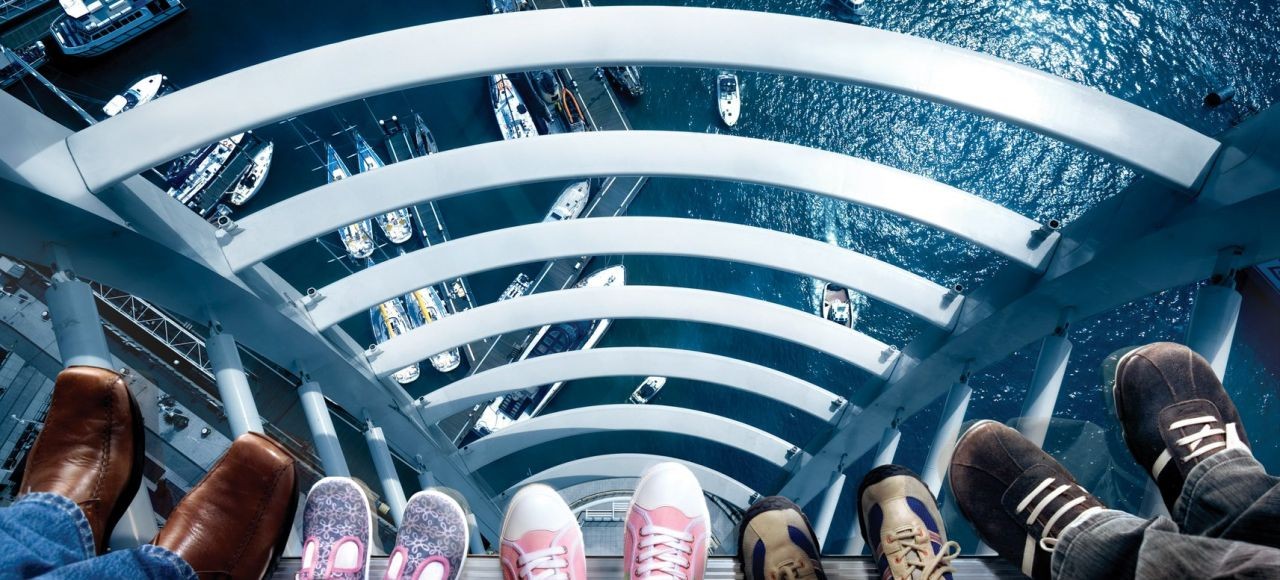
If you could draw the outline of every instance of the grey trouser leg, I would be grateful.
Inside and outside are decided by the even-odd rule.
[[[1280,521],[1280,479],[1267,475],[1255,459],[1243,450],[1227,450],[1214,455],[1192,470],[1173,511],[1174,519],[1144,520],[1123,512],[1108,509],[1063,532],[1053,556],[1051,568],[1054,579],[1076,580],[1145,578],[1280,578],[1280,531],[1275,529]]]

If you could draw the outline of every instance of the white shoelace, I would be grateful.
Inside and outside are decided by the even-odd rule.
[[[1169,427],[1170,432],[1198,425],[1203,425],[1202,429],[1180,438],[1175,441],[1175,446],[1187,446],[1192,452],[1181,460],[1186,462],[1206,454],[1213,450],[1228,447],[1235,429],[1234,423],[1230,424],[1223,428],[1218,418],[1211,416],[1202,416],[1175,421]],[[1153,478],[1157,479],[1172,458],[1172,452],[1166,448],[1158,457],[1152,467]],[[1218,435],[1224,435],[1229,441],[1218,441],[1202,445],[1201,440]]]
[[[519,557],[517,563],[521,580],[567,580],[568,576],[564,570],[568,565],[568,561],[563,558],[567,551],[563,546],[554,546],[546,549],[529,552]]]
[[[1082,495],[1063,504],[1051,515],[1042,528],[1042,537],[1038,539],[1028,535],[1021,564],[1023,573],[1031,577],[1036,547],[1051,553],[1056,547],[1059,537],[1050,535],[1051,528],[1069,511],[1087,500],[1087,491],[1082,487],[1069,483],[1058,486],[1046,494],[1042,498],[1029,513],[1026,524],[1031,525],[1042,513],[1052,500],[1074,487],[1080,488]],[[1053,485],[1055,478],[1046,478],[1029,493],[1016,507],[1016,511],[1021,512],[1028,508],[1036,496]],[[1083,511],[1059,530],[1059,535],[1067,529],[1084,521],[1086,517],[1103,509],[1095,506]]]
[[[636,557],[635,578],[650,578],[663,576],[677,580],[689,580],[687,569],[690,564],[693,536],[688,533],[653,525],[641,527],[640,534],[640,549]]]

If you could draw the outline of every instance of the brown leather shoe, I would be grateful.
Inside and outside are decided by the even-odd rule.
[[[237,438],[225,454],[196,486],[177,505],[153,543],[177,554],[190,565],[200,577],[262,578],[272,571],[290,533],[298,498],[294,459],[275,441],[263,435],[251,432]]]
[[[78,366],[65,369],[58,375],[44,426],[28,456],[20,493],[49,492],[68,498],[80,506],[90,525],[98,554],[104,551],[106,537],[123,515],[140,486],[143,461],[144,424],[137,404],[119,374],[110,370],[93,367]]]

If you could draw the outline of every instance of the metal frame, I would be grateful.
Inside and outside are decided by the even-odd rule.
[[[587,457],[557,465],[532,475],[509,487],[495,499],[501,503],[508,501],[520,488],[530,484],[539,483],[559,489],[586,482],[609,479],[636,478],[652,465],[664,462],[675,462],[684,465],[693,472],[705,492],[717,497],[744,511],[761,493],[720,472],[692,462],[660,455],[644,454],[607,454]]]
[[[660,286],[626,286],[606,288],[581,288],[536,294],[490,304],[458,313],[380,344],[368,353],[372,370],[379,376],[384,377],[433,355],[478,340],[516,330],[563,322],[599,319],[632,318],[692,321],[745,330],[785,340],[823,352],[867,371],[876,377],[887,378],[901,356],[896,350],[869,336],[795,309],[763,301],[720,292]]]
[[[209,80],[87,129],[67,140],[90,190],[96,191],[223,136],[323,107],[404,88],[512,71],[596,65],[643,65],[740,69],[801,75],[885,89],[969,110],[1078,145],[1188,190],[1195,187],[1219,146],[1218,142],[1162,116],[1071,81],[981,53],[899,33],[803,17],[719,9],[677,7],[600,7],[588,9],[542,10],[461,19],[406,28],[340,42],[269,61]],[[453,58],[369,61],[367,54],[438,54]],[[259,89],[252,107],[233,98],[247,85]],[[771,38],[772,42],[744,43],[741,38]],[[329,70],[348,71],[336,78]]]
[[[535,417],[515,424],[480,439],[460,449],[457,455],[474,472],[496,461],[538,445],[577,435],[612,432],[669,432],[730,447],[783,469],[793,457],[804,457],[805,453],[782,439],[749,425],[712,414],[681,408],[651,405],[623,405],[600,405],[564,411]]]
[[[502,187],[552,180],[629,175],[714,179],[757,184],[808,192],[889,212],[943,230],[993,251],[1031,269],[1042,269],[1058,238],[1036,222],[975,195],[920,176],[858,158],[802,146],[727,135],[653,131],[602,131],[542,136],[539,140],[510,140],[460,148],[399,163],[368,174],[361,174],[295,195],[238,221],[228,232],[224,252],[232,269],[239,270],[365,217],[411,205]]]
[[[320,289],[305,304],[316,327],[324,330],[389,299],[429,285],[488,270],[558,258],[607,255],[655,255],[711,258],[767,267],[834,282],[893,305],[940,328],[950,328],[954,323],[964,297],[905,270],[838,246],[771,230],[719,222],[675,218],[615,217],[532,224],[470,236],[408,253],[345,277]]]
[[[795,409],[819,421],[830,422],[846,407],[844,399],[831,392],[788,374],[741,360],[712,354],[674,349],[639,347],[617,347],[551,354],[508,364],[455,381],[416,400],[412,405],[427,423],[434,423],[501,395],[557,382],[602,377],[643,376],[665,376],[705,382],[758,395]]]

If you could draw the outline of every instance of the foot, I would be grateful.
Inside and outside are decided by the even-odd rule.
[[[1207,361],[1185,346],[1172,343],[1156,343],[1130,351],[1117,364],[1113,394],[1118,418],[1123,428],[1126,443],[1136,461],[1150,473],[1160,489],[1166,506],[1172,510],[1191,469],[1209,457],[1229,448],[1248,449],[1247,438],[1236,408]]]
[[[122,516],[140,487],[144,438],[142,417],[137,404],[119,374],[105,369],[80,366],[67,368],[58,375],[44,426],[27,457],[27,465],[20,488],[20,494],[39,492],[52,493],[69,499],[79,505],[89,523],[98,554],[104,553],[107,536]]]
[[[343,477],[325,477],[315,484],[307,496],[303,517],[303,551],[298,580],[328,579],[337,580],[362,580],[367,578],[372,537],[372,513],[363,489],[351,479]]]
[[[585,550],[581,531],[574,515],[559,495],[548,486],[536,484],[523,487],[511,501],[504,519],[499,556],[504,580],[586,580]]]
[[[385,580],[456,580],[460,575],[468,549],[469,533],[465,511],[453,498],[440,491],[432,489],[415,493],[407,503],[399,530],[395,547],[389,556]]]
[[[865,542],[870,547],[882,579],[899,580],[927,580],[950,579],[953,572],[950,563],[960,552],[960,544],[948,540],[935,498],[923,481],[911,470],[897,465],[883,465],[872,470],[863,478],[857,497],[860,528]]]
[[[153,543],[177,554],[201,576],[244,578],[263,578],[273,570],[290,532],[297,505],[295,462],[279,444],[264,435],[250,432],[237,438],[223,456],[196,486],[178,503]]]
[[[627,519],[623,543],[624,562],[627,567],[627,579],[661,578],[676,580],[700,580],[704,577],[708,547],[709,514],[701,488],[695,476],[685,466],[672,462],[665,462],[653,466],[646,470],[634,491]]]
[[[1070,473],[1045,452],[1011,428],[993,421],[978,421],[960,439],[954,448],[949,475],[952,493],[961,511],[974,526],[983,540],[1004,558],[1020,566],[1025,575],[1041,580],[1050,578],[1050,561],[1058,540],[1063,531],[1104,508],[1100,501],[1079,485]]]
[[[741,559],[744,580],[779,580],[784,578],[796,580],[827,580],[820,558],[819,543],[808,520],[799,506],[784,497],[774,496],[764,498],[754,503],[744,515],[739,530],[739,555]]]

